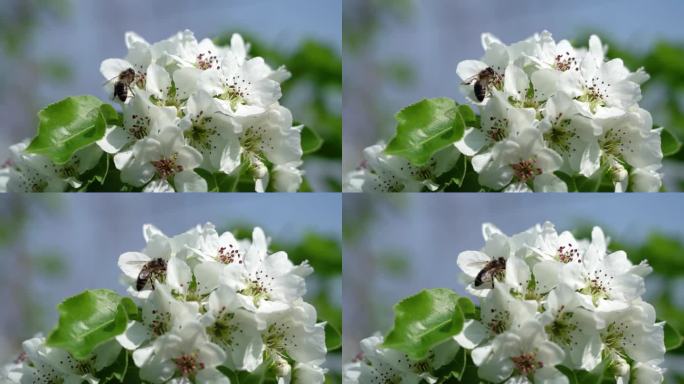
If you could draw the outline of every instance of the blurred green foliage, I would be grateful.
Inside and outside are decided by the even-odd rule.
[[[10,347],[18,349],[22,341],[34,335],[36,330],[45,329],[45,312],[39,300],[41,296],[35,282],[66,277],[68,269],[61,254],[52,248],[33,253],[27,247],[30,241],[27,237],[27,230],[30,224],[28,218],[37,214],[44,215],[54,214],[59,208],[59,197],[53,196],[43,199],[28,199],[22,196],[9,194],[0,198],[0,292],[3,296],[3,312],[5,316],[0,317],[0,332],[6,337]]]
[[[364,147],[381,137],[389,137],[394,127],[393,116],[396,111],[392,110],[388,101],[393,95],[379,92],[384,89],[395,88],[400,90],[407,89],[416,83],[416,72],[408,60],[383,52],[379,37],[386,25],[394,23],[404,25],[412,20],[415,15],[414,0],[344,0],[343,5],[343,48],[345,60],[348,60],[350,69],[345,71],[344,80],[346,97],[355,101],[348,103],[349,113],[353,115],[346,124],[363,124],[363,127],[352,127],[347,133],[362,135],[353,139]],[[360,154],[352,153],[350,157],[358,158]]]
[[[316,307],[319,320],[324,321],[341,333],[342,327],[342,308],[341,304],[342,252],[341,243],[337,238],[319,233],[315,231],[306,232],[298,241],[285,242],[273,238],[268,248],[274,251],[285,251],[292,262],[298,264],[307,261],[314,268],[314,273],[307,277],[307,289],[306,300]],[[341,368],[338,363],[341,359],[341,348],[328,353],[327,362],[330,370],[326,376],[326,384],[341,384]],[[239,239],[251,239],[253,225],[242,224],[226,226],[223,230],[230,230]]]
[[[269,65],[284,65],[292,74],[291,78],[282,83],[283,98],[280,103],[292,110],[296,123],[305,125],[317,133],[323,140],[319,149],[304,156],[305,165],[308,161],[319,159],[340,162],[342,155],[342,124],[341,109],[342,87],[342,58],[336,48],[323,42],[311,39],[304,40],[292,51],[283,48],[266,45],[250,32],[240,32],[250,45],[250,56],[262,56]],[[324,176],[325,188],[332,191],[341,191],[340,175],[332,173]],[[219,35],[214,41],[219,45],[228,45],[233,31]]]

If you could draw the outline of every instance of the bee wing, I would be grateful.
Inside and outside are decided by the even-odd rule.
[[[103,86],[108,84],[117,79],[121,76],[120,75],[116,75],[118,76],[115,76],[109,79],[102,83]]]
[[[120,256],[118,262],[118,266],[127,277],[136,280],[141,270],[147,262],[151,261],[149,256],[143,253],[139,252],[126,252]]]
[[[475,278],[479,273],[492,259],[490,256],[482,252],[476,251],[465,251],[460,253],[457,259],[457,264],[461,269],[466,274],[472,278]]]
[[[465,85],[470,84],[477,79],[478,79],[479,75],[480,74],[476,74],[464,80],[464,81],[461,83]]]

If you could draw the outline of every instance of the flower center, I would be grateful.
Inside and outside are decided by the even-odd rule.
[[[606,155],[614,157],[619,157],[625,150],[627,144],[631,144],[631,139],[626,140],[626,144],[625,142],[626,133],[624,129],[620,128],[612,128],[607,131],[599,141],[600,146],[603,150]]]
[[[177,164],[177,155],[175,152],[171,157],[167,158],[163,158],[159,160],[151,162],[155,168],[159,176],[163,179],[167,178],[174,175],[176,173],[184,171],[182,165]]]
[[[517,356],[511,357],[511,359],[515,365],[515,369],[523,376],[528,376],[533,373],[539,368],[543,368],[543,362],[537,361],[535,355],[530,353]]]
[[[491,123],[485,134],[491,141],[496,142],[501,141],[507,137],[508,133],[508,118],[497,118],[491,115],[490,120]]]
[[[227,312],[225,307],[222,307],[217,316],[213,325],[206,330],[214,342],[225,347],[232,346],[236,343],[233,335],[237,332],[241,332],[240,328],[234,321],[235,314]]]
[[[266,130],[262,126],[256,125],[258,126],[251,125],[243,131],[240,137],[240,142],[242,146],[246,151],[256,153],[261,153],[267,148],[274,151],[273,139],[269,137],[265,137]]]
[[[560,71],[566,71],[572,69],[579,70],[579,68],[575,57],[571,56],[569,52],[565,52],[565,54],[561,54],[557,55],[554,59],[555,68]]]
[[[132,116],[132,121],[128,130],[129,134],[135,139],[139,140],[147,136],[149,132],[149,127],[151,120],[148,116],[139,115],[134,113]]]
[[[578,329],[578,323],[573,321],[574,313],[570,312],[563,312],[564,306],[561,306],[555,320],[550,324],[545,327],[545,329],[552,341],[562,344],[569,347],[573,342],[572,333]]]
[[[209,127],[206,125],[212,122],[213,118],[211,117],[204,116],[204,111],[200,111],[197,115],[191,118],[191,125],[190,129],[186,131],[184,135],[188,140],[191,146],[205,150],[216,149],[216,147],[213,143],[213,137],[217,135],[218,131],[214,127]]]
[[[251,82],[242,79],[239,75],[235,75],[230,79],[224,82],[224,93],[218,96],[221,99],[230,102],[231,107],[234,111],[237,106],[242,104],[246,104],[246,98],[250,96],[249,87],[251,87]]]
[[[536,166],[536,161],[533,159],[529,159],[527,160],[523,160],[518,163],[510,165],[514,172],[514,177],[519,181],[525,183],[531,180],[536,176],[541,174],[542,170]]]
[[[571,243],[568,243],[567,246],[559,246],[557,250],[557,256],[560,262],[567,264],[571,262],[576,259],[578,263],[582,263],[579,257],[579,251],[573,247]]]
[[[622,352],[624,346],[622,345],[626,330],[626,325],[622,322],[611,322],[600,335],[602,340],[608,348],[618,352]]]
[[[204,363],[200,362],[197,358],[196,354],[186,354],[179,357],[172,359],[176,366],[177,370],[183,377],[187,377],[192,376],[199,370],[205,369]]]
[[[580,137],[575,132],[575,131],[569,128],[571,121],[570,119],[562,119],[562,113],[559,113],[556,117],[554,124],[548,132],[544,133],[544,138],[552,148],[560,152],[568,153],[577,150],[571,147],[571,139]]]
[[[263,339],[265,345],[270,349],[278,353],[282,352],[286,352],[285,347],[290,344],[294,343],[293,337],[290,329],[290,325],[285,323],[277,322],[268,327]]]
[[[216,69],[220,69],[220,66],[218,64],[218,58],[216,55],[212,55],[212,51],[209,50],[207,53],[201,53],[197,55],[196,60],[196,64],[198,68],[202,70],[206,70],[212,68],[216,65]]]
[[[584,293],[590,294],[595,305],[597,305],[599,299],[605,298],[609,298],[610,288],[610,281],[615,278],[607,273],[605,273],[601,269],[594,271],[591,275],[587,277],[587,286],[581,291]]]
[[[216,259],[220,262],[224,264],[231,264],[237,261],[240,265],[242,262],[241,255],[239,250],[231,244],[227,247],[220,247],[217,254]]]
[[[491,311],[494,315],[491,320],[487,322],[488,327],[493,334],[498,334],[502,333],[509,328],[510,322],[510,313],[507,311],[497,311],[492,307]]]
[[[171,316],[169,312],[161,312],[157,310],[152,310],[152,318],[148,322],[148,326],[150,330],[154,336],[160,336],[164,334],[169,331],[169,325],[171,321]]]
[[[581,101],[589,103],[590,109],[592,113],[596,113],[596,110],[599,106],[602,107],[606,105],[606,102],[605,102],[607,95],[606,87],[609,86],[605,82],[600,80],[597,76],[588,81],[585,85],[585,93],[578,98]]]
[[[246,286],[240,293],[248,296],[252,296],[255,304],[256,304],[262,299],[268,299],[270,296],[270,286],[269,288],[270,281],[275,279],[262,271],[257,271],[248,281]]]

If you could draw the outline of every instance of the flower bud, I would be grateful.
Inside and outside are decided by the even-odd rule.
[[[289,363],[281,356],[277,355],[274,359],[273,364],[273,366],[275,373],[277,377],[286,377],[290,375],[291,371],[291,367]]]

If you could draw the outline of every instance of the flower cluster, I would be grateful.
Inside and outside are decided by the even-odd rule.
[[[650,113],[638,105],[641,95],[640,85],[650,77],[640,68],[635,73],[628,70],[621,59],[606,60],[606,49],[595,34],[590,37],[587,49],[574,47],[566,40],[556,42],[547,31],[507,46],[491,34],[482,34],[482,44],[485,52],[480,60],[464,60],[457,65],[456,71],[461,80],[460,91],[480,112],[479,124],[466,128],[463,138],[455,143],[457,150],[450,161],[455,164],[458,154],[467,156],[478,179],[479,185],[490,190],[513,192],[528,191],[568,191],[567,180],[573,178],[604,179],[612,183],[615,191],[658,191],[662,184],[661,128],[654,129]],[[421,190],[421,186],[414,183],[410,168],[398,169],[391,164],[402,161],[381,153],[375,146],[366,149],[362,166],[347,176],[345,187],[347,191],[394,190]],[[441,186],[426,184],[431,191]]]
[[[248,57],[248,47],[239,34],[234,34],[228,47],[217,46],[209,39],[197,41],[192,32],[187,30],[152,45],[136,34],[128,31],[125,37],[128,54],[124,59],[114,58],[103,60],[100,70],[105,80],[105,91],[111,99],[121,104],[123,125],[109,125],[103,138],[81,152],[97,155],[94,162],[78,161],[77,156],[64,166],[53,165],[46,157],[25,153],[26,143],[17,144],[12,149],[12,156],[2,171],[5,188],[11,191],[52,191],[81,186],[77,177],[94,166],[103,153],[110,154],[124,184],[151,192],[178,191],[207,191],[207,181],[194,170],[199,169],[212,173],[253,179],[255,191],[264,192],[273,178],[272,188],[281,191],[297,191],[302,181],[301,126],[293,126],[292,112],[279,104],[281,93],[280,83],[290,77],[290,73],[283,67],[274,70],[266,64],[262,57]]]
[[[641,98],[640,85],[649,78],[642,68],[633,73],[628,70],[621,59],[606,60],[604,47],[598,37],[593,34],[589,39],[588,49],[576,49],[566,39],[556,43],[549,32],[543,32],[520,42],[507,46],[490,34],[483,34],[482,43],[485,53],[481,60],[464,60],[457,65],[457,73],[463,82],[460,88],[463,94],[480,108],[481,128],[469,128],[457,146],[462,153],[473,158],[472,163],[482,185],[495,189],[524,190],[531,186],[537,191],[566,191],[567,185],[552,172],[559,171],[571,176],[581,175],[589,178],[601,170],[609,170],[617,192],[625,191],[629,184],[636,191],[656,191],[660,188],[662,176],[658,171],[661,167],[662,155],[659,129],[654,129],[650,113],[637,105]],[[473,83],[486,84],[483,98],[476,97]],[[489,74],[482,75],[489,68]]]
[[[451,340],[434,348],[426,362],[412,362],[405,354],[377,347],[382,338],[373,337],[362,341],[362,361],[344,367],[347,383],[371,383],[378,378],[400,376],[403,383],[435,382],[427,379],[437,368],[450,360],[459,346],[469,351],[479,378],[488,382],[543,383],[568,383],[568,378],[555,366],[562,365],[572,370],[587,370],[603,369],[616,377],[617,383],[657,383],[663,381],[664,339],[663,323],[657,322],[654,308],[640,298],[645,290],[644,278],[651,270],[646,261],[634,266],[623,251],[609,251],[608,242],[601,229],[595,226],[590,240],[578,240],[569,232],[558,233],[549,222],[509,237],[491,224],[483,224],[484,247],[478,251],[466,251],[459,254],[457,263],[463,272],[467,291],[480,299],[479,317],[466,320],[463,330]]]
[[[112,361],[122,348],[129,351],[140,373],[140,379],[150,383],[219,383],[230,384],[229,379],[217,368],[224,367],[234,372],[267,372],[267,377],[276,377],[279,383],[323,383],[325,370],[321,366],[326,356],[324,323],[316,323],[316,309],[301,298],[306,291],[305,279],[313,270],[306,262],[295,266],[284,252],[269,253],[267,237],[260,228],[255,228],[251,240],[237,240],[229,231],[219,235],[212,224],[208,223],[173,237],[168,237],[152,225],[145,225],[143,232],[147,244],[141,252],[126,252],[120,256],[119,263],[127,289],[140,308],[140,319],[129,322],[125,331],[115,339],[98,347],[91,359],[75,361],[67,352],[44,346],[44,339],[36,338],[24,343],[24,353],[16,363],[5,368],[5,375],[12,382],[33,382],[31,378],[60,378],[67,382],[94,382],[92,374]]]

